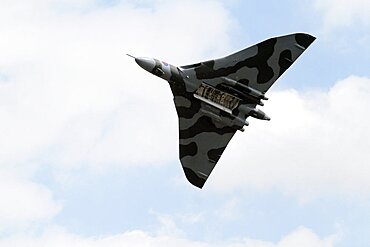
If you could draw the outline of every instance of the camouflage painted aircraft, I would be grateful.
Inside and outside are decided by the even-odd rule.
[[[297,33],[284,36],[271,38],[260,43],[225,57],[189,65],[177,67],[151,58],[135,58],[136,63],[144,69],[157,76],[168,81],[174,96],[174,101],[179,119],[179,156],[186,176],[190,183],[197,187],[202,188],[231,139],[237,130],[244,131],[244,126],[250,125],[246,120],[249,116],[255,118],[263,120],[271,120],[264,112],[256,108],[257,105],[263,106],[262,100],[267,100],[265,94],[272,85],[314,41],[315,37],[302,33]]]

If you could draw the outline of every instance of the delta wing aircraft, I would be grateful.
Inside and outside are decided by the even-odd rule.
[[[134,57],[137,64],[144,69],[157,76],[168,81],[174,97],[174,101],[179,120],[179,156],[186,176],[189,182],[197,187],[202,188],[231,139],[237,130],[244,131],[244,126],[248,126],[247,118],[251,117],[263,120],[271,120],[264,112],[256,107],[257,105],[264,106],[262,100],[267,100],[265,94],[272,85],[296,60],[311,44],[316,38],[308,34],[296,33],[272,38],[225,57],[189,65],[177,67],[152,58]]]

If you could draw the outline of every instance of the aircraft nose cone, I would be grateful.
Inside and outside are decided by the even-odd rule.
[[[140,58],[135,58],[136,63],[141,67],[146,70],[150,72],[155,68],[155,63],[154,59],[148,58],[138,57]]]

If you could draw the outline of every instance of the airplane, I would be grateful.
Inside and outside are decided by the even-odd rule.
[[[244,127],[249,125],[247,118],[251,117],[263,120],[270,120],[269,116],[255,106],[264,106],[263,100],[268,100],[265,94],[272,85],[296,60],[313,42],[316,38],[308,34],[302,33],[295,33],[271,38],[225,57],[184,66],[177,67],[167,63],[151,58],[127,56],[133,57],[139,66],[149,72],[169,82],[170,87],[174,97],[174,102],[179,121],[179,157],[186,177],[191,184],[201,189],[217,163],[229,142],[237,130],[244,131]]]

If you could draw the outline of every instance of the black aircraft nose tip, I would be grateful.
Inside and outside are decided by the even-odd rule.
[[[135,58],[135,62],[138,64],[141,62],[142,58]]]

